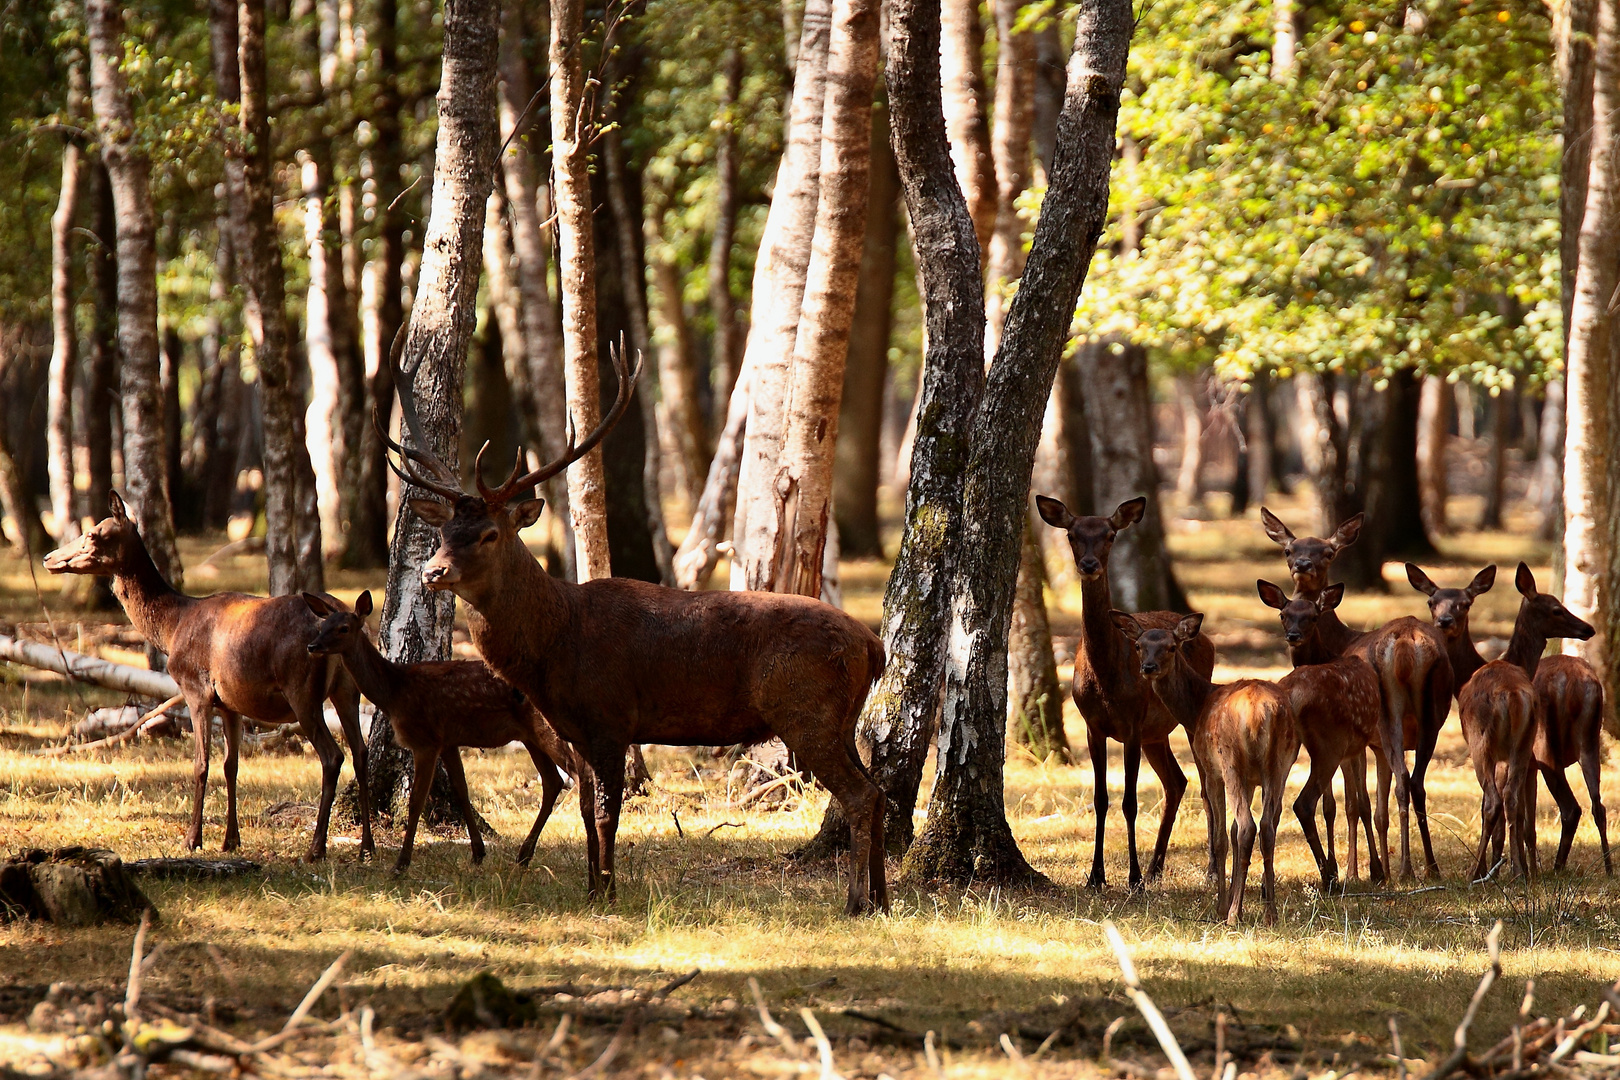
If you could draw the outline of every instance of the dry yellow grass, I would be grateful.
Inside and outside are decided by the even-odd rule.
[[[1000,1034],[1031,1054],[1044,1030],[1072,1025],[1030,1072],[1069,1074],[1095,1060],[1103,1027],[1127,1015],[1116,1044],[1137,1055],[1151,1040],[1125,998],[1100,922],[1115,920],[1134,950],[1148,990],[1207,1062],[1210,1025],[1217,1006],[1250,1025],[1249,1041],[1281,1047],[1274,1060],[1292,1068],[1288,1047],[1305,1047],[1313,1075],[1339,1055],[1381,1070],[1389,1016],[1399,1016],[1409,1057],[1432,1056],[1444,1048],[1485,963],[1484,935],[1497,918],[1505,922],[1504,983],[1486,1002],[1476,1026],[1484,1042],[1505,1032],[1527,978],[1535,977],[1541,1014],[1594,1002],[1619,973],[1620,893],[1602,876],[1595,831],[1584,817],[1569,871],[1533,886],[1461,881],[1478,828],[1478,791],[1453,717],[1429,776],[1431,819],[1445,880],[1436,891],[1354,884],[1346,896],[1323,896],[1293,813],[1285,812],[1279,847],[1280,917],[1276,928],[1219,926],[1202,874],[1205,824],[1193,791],[1181,809],[1166,880],[1138,896],[1126,893],[1118,752],[1112,760],[1108,892],[1084,891],[1094,826],[1090,769],[1039,764],[1015,754],[1008,765],[1006,797],[1012,827],[1030,861],[1052,880],[1050,890],[898,891],[891,917],[851,922],[840,916],[840,870],[785,858],[816,829],[826,796],[816,791],[779,813],[732,809],[724,776],[705,753],[654,752],[655,793],[629,804],[622,827],[619,902],[593,906],[584,898],[582,829],[573,795],[561,801],[530,870],[511,863],[538,797],[523,755],[466,754],[475,801],[501,834],[482,869],[469,867],[464,839],[429,835],[403,881],[387,874],[398,833],[380,829],[378,861],[358,863],[351,830],[335,829],[334,858],[319,867],[295,862],[306,841],[299,827],[265,825],[264,807],[287,799],[314,802],[319,770],[312,755],[247,756],[242,767],[243,855],[266,862],[266,874],[220,882],[148,882],[163,917],[147,993],[183,1006],[211,998],[243,1007],[245,1028],[272,1026],[339,951],[354,949],[345,992],[399,1031],[421,1030],[470,974],[491,969],[514,988],[655,986],[695,966],[704,974],[678,995],[723,1019],[642,1033],[626,1060],[650,1073],[724,1075],[759,1068],[761,1028],[744,1007],[752,976],[779,1012],[815,1008],[848,1076],[924,1068],[917,1049],[842,1011],[852,1009],[960,1044],[949,1071],[964,1076],[1007,1070]],[[0,685],[0,849],[80,843],[112,847],[127,859],[177,854],[189,799],[189,748],[173,742],[55,760],[29,754],[109,695],[47,682]],[[1176,527],[1180,574],[1224,643],[1222,675],[1281,669],[1274,617],[1252,594],[1254,577],[1284,578],[1280,559],[1252,521]],[[56,981],[121,993],[131,931],[0,925],[0,1005],[10,1008]],[[1458,538],[1436,580],[1460,579],[1483,561],[1527,551],[1545,575],[1546,549],[1496,536]],[[1352,626],[1424,609],[1403,580],[1388,596],[1352,596],[1344,613]],[[1475,606],[1477,636],[1507,635],[1516,603],[1511,588],[1500,587]],[[9,617],[38,620],[26,571],[13,561],[0,567]],[[859,563],[845,570],[853,607],[874,615],[882,573]],[[1141,835],[1150,845],[1160,792],[1145,768]],[[572,1051],[583,1066],[612,1035],[612,1028],[588,1029]],[[1054,596],[1059,633],[1074,632],[1078,593]],[[223,792],[211,792],[205,843],[220,843]],[[1544,862],[1558,833],[1549,799],[1540,801]],[[227,569],[219,584],[252,584],[247,566]],[[1078,751],[1085,733],[1070,705],[1067,730]],[[1620,806],[1620,782],[1608,777],[1605,801]],[[377,582],[344,577],[340,595]]]

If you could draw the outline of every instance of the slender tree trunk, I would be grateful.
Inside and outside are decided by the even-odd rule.
[[[1551,540],[1559,537],[1563,524],[1562,496],[1565,438],[1565,383],[1562,379],[1546,383],[1537,434],[1537,451],[1528,500],[1541,516],[1537,534],[1543,539]]]
[[[1480,525],[1482,529],[1502,529],[1505,489],[1506,449],[1510,436],[1509,423],[1515,403],[1511,391],[1503,390],[1496,396],[1488,399],[1486,498]]]
[[[1186,506],[1195,506],[1201,498],[1202,485],[1204,417],[1198,398],[1197,389],[1191,376],[1181,375],[1176,378],[1176,401],[1181,421],[1182,451],[1176,486],[1178,499]]]
[[[50,539],[42,523],[34,490],[28,479],[26,444],[31,433],[26,424],[15,423],[14,418],[19,411],[26,417],[27,409],[18,410],[14,405],[31,399],[27,385],[31,380],[27,370],[32,364],[25,332],[19,326],[0,327],[0,397],[5,403],[0,409],[0,508],[12,521],[24,550],[24,556],[32,561],[50,548]]]
[[[1620,273],[1614,254],[1620,247],[1620,0],[1598,0],[1591,136],[1591,157],[1566,358],[1566,436],[1564,462],[1564,602],[1571,612],[1593,624],[1598,633],[1587,643],[1569,646],[1604,672],[1608,701],[1620,690],[1607,661],[1620,641],[1620,606],[1614,599],[1615,576],[1613,570],[1615,503],[1612,472],[1616,385],[1614,366],[1615,343],[1610,305]]]
[[[1387,403],[1380,446],[1370,451],[1364,444],[1360,456],[1362,464],[1357,489],[1363,492],[1370,520],[1379,522],[1385,531],[1381,553],[1417,559],[1431,558],[1438,552],[1425,526],[1418,477],[1418,439],[1421,390],[1415,373],[1409,368],[1396,370],[1383,393]],[[1372,565],[1368,572],[1382,588],[1381,564]],[[1377,543],[1359,544],[1364,554],[1379,551]],[[1363,442],[1372,425],[1362,424]]]
[[[998,44],[992,151],[995,178],[994,227],[988,249],[986,298],[987,304],[986,356],[992,359],[999,347],[1012,285],[1022,273],[1024,258],[1022,242],[1025,222],[1018,212],[1017,201],[1028,188],[1032,178],[1031,138],[1035,119],[1035,41],[1032,33],[1015,29],[1022,5],[1018,0],[994,0],[994,11]]]
[[[523,334],[517,339],[526,357],[525,385],[529,396],[523,407],[537,428],[536,449],[545,460],[555,460],[565,452],[567,417],[562,336],[548,281],[551,247],[549,231],[543,223],[548,216],[549,196],[542,183],[544,167],[533,147],[545,137],[535,125],[540,106],[529,109],[534,94],[533,81],[522,47],[526,3],[504,4],[500,61],[500,111],[502,140],[511,139],[502,165],[513,252],[516,257],[516,285]],[[568,578],[575,578],[575,555],[566,476],[547,481],[543,494],[564,530],[562,549]],[[540,40],[549,40],[548,3],[531,5],[542,21]],[[518,128],[525,109],[531,114]]]
[[[468,348],[475,328],[487,197],[493,185],[499,141],[495,94],[499,17],[497,0],[447,0],[444,11],[443,73],[437,97],[439,122],[431,209],[423,242],[423,255],[401,367],[411,382],[429,448],[454,467],[459,457],[463,381]],[[438,545],[438,532],[411,511],[408,498],[425,494],[407,485],[401,496],[392,542],[386,596],[381,623],[381,643],[389,658],[402,663],[447,659],[450,654],[455,598],[448,592],[431,592],[422,586],[420,568]],[[371,728],[367,752],[374,804],[382,813],[397,805],[409,783],[410,755],[395,743],[391,726],[380,713]],[[432,803],[448,806],[441,767]]]
[[[720,558],[720,546],[735,507],[751,395],[752,369],[746,359],[731,396],[725,427],[721,431],[702,491],[693,513],[692,523],[674,558],[677,585],[687,591],[705,588]],[[756,287],[762,276],[756,273]]]
[[[164,459],[164,433],[158,349],[155,226],[150,184],[150,160],[136,141],[133,114],[121,66],[123,55],[123,17],[117,0],[87,0],[87,23],[91,52],[92,96],[102,154],[110,180],[116,215],[124,473],[128,504],[158,570],[177,588],[182,587],[182,570],[176,545]]]
[[[889,97],[892,144],[913,233],[925,322],[925,349],[901,545],[885,591],[882,631],[889,663],[868,697],[856,735],[872,776],[886,793],[885,838],[890,852],[902,853],[913,843],[913,816],[929,745],[938,720],[951,601],[951,575],[963,533],[963,488],[968,448],[962,434],[970,429],[983,389],[984,298],[979,248],[972,218],[953,169],[941,96],[939,0],[893,0],[889,7],[889,42],[885,75]],[[805,851],[819,855],[848,845],[848,825],[830,803],[820,831]]]
[[[951,639],[964,645],[948,651],[938,744],[938,770],[925,826],[905,857],[901,877],[913,881],[1040,881],[1017,846],[1006,820],[1002,781],[1004,728],[1007,714],[1006,650],[1039,423],[1067,338],[1071,317],[1107,215],[1118,111],[1134,18],[1129,0],[1083,0],[1079,8],[1075,44],[1053,171],[1029,257],[972,429],[964,498],[961,556],[952,570]]]
[[[73,235],[80,197],[82,172],[81,147],[70,138],[63,145],[62,176],[57,208],[52,219],[52,314],[53,348],[50,361],[48,403],[48,463],[51,503],[58,545],[64,545],[77,538],[80,532],[79,512],[75,504],[74,483],[72,400],[76,369],[78,365],[73,272]],[[74,64],[71,70],[79,70],[80,65]]]
[[[1448,532],[1447,503],[1449,489],[1446,452],[1449,432],[1446,398],[1450,387],[1442,377],[1432,375],[1423,378],[1419,408],[1417,462],[1424,521],[1427,529],[1437,535]]]
[[[1063,726],[1063,697],[1054,656],[1044,596],[1045,576],[1042,553],[1031,522],[1025,521],[1009,635],[1009,675],[1007,692],[1009,697],[1008,742],[1025,747],[1040,761],[1055,758],[1065,765],[1074,763]]]
[[[663,232],[668,206],[661,205],[648,221],[649,258],[659,300],[651,307],[661,335],[657,348],[660,387],[673,443],[678,449],[681,473],[690,505],[695,509],[701,498],[711,456],[708,445],[708,423],[700,402],[699,387],[700,367],[683,300],[683,283],[679,267],[663,248]],[[716,399],[729,402],[729,391]]]
[[[185,352],[184,343],[177,329],[170,325],[163,330],[160,355],[160,380],[163,402],[165,470],[171,495],[177,503],[184,501],[183,474],[181,467],[182,415],[179,387]]]
[[[93,242],[87,246],[86,263],[92,292],[94,313],[90,338],[91,353],[87,367],[84,396],[85,414],[85,437],[88,454],[88,516],[98,520],[106,514],[113,483],[112,452],[113,435],[112,414],[116,406],[118,373],[118,301],[115,212],[109,175],[99,156],[92,155],[90,169]],[[111,600],[110,588],[104,591],[106,599]]]
[[[551,0],[550,46],[553,173],[559,243],[559,278],[562,296],[567,412],[576,431],[589,432],[600,420],[596,311],[596,274],[589,172],[590,126],[584,107],[582,0]],[[611,575],[602,450],[598,447],[567,470],[569,505],[575,535],[578,578],[583,581]]]
[[[1065,59],[1062,46],[1059,19],[1054,15],[1041,20],[1035,32],[1036,38],[1033,141],[1039,182],[1044,186],[1050,174],[1056,145],[1058,119],[1063,102],[1065,81]]]
[[[832,0],[806,0],[791,111],[791,134],[779,170],[761,249],[768,276],[754,284],[755,309],[745,362],[751,369],[748,418],[739,479],[733,535],[732,588],[770,590],[775,575],[781,518],[776,486],[788,413],[790,379],[815,234],[822,159],[822,121],[827,92]]]
[[[883,558],[878,513],[884,392],[893,319],[892,306],[899,227],[899,181],[892,152],[887,107],[881,104],[873,111],[869,205],[865,238],[841,402],[833,482],[833,505],[842,555],[855,558]]]
[[[1032,492],[1060,500],[1077,514],[1090,515],[1093,507],[1090,439],[1085,422],[1083,402],[1079,393],[1079,376],[1073,357],[1066,357],[1061,364],[1048,400],[1032,475]],[[1044,553],[1043,571],[1055,589],[1073,580],[1073,560],[1066,534],[1058,530],[1036,529],[1036,538]]]
[[[774,590],[820,597],[832,491],[832,472],[845,369],[866,232],[874,88],[879,56],[879,0],[835,0],[827,64],[827,89],[822,128],[819,201],[796,346],[791,367],[784,443],[774,484],[776,500],[772,517],[782,523],[771,547],[773,565],[765,582]],[[755,561],[765,553],[762,548],[749,551]]]
[[[986,111],[988,97],[983,74],[984,31],[977,0],[941,0],[941,79],[944,114],[957,181],[965,197],[981,253],[981,267],[988,258],[997,215],[997,178]]]
[[[740,203],[737,152],[737,125],[743,73],[742,49],[734,46],[727,50],[722,60],[721,69],[725,82],[718,114],[714,122],[716,133],[715,186],[716,216],[710,247],[708,269],[709,300],[714,322],[712,350],[716,407],[714,421],[716,428],[724,425],[726,408],[740,368],[742,353],[735,301],[731,290],[730,275],[737,217]]]
[[[1558,70],[1563,102],[1563,116],[1560,169],[1560,213],[1561,299],[1565,345],[1567,350],[1572,323],[1582,224],[1587,207],[1587,188],[1594,142],[1594,81],[1600,0],[1570,0],[1556,8],[1555,25]]]
[[[462,458],[475,457],[485,437],[493,439],[488,460],[498,463],[511,462],[515,452],[523,452],[522,442],[537,433],[532,388],[527,381],[528,361],[525,348],[520,299],[515,280],[516,260],[512,252],[509,208],[498,180],[486,203],[486,215],[483,239],[488,305],[484,350],[488,354],[493,339],[502,363],[502,377],[507,389],[507,399],[502,409],[514,412],[521,418],[518,447],[512,447],[504,437],[509,413],[489,413],[480,405],[479,413],[488,413],[482,420],[480,433],[475,437],[471,418],[464,427]],[[497,452],[494,427],[502,428]]]

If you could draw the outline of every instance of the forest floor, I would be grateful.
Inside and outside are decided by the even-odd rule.
[[[1351,886],[1344,895],[1323,895],[1296,819],[1285,810],[1278,847],[1279,922],[1260,928],[1257,854],[1245,926],[1220,925],[1202,875],[1206,827],[1191,789],[1176,823],[1166,879],[1135,896],[1126,890],[1119,748],[1111,756],[1106,891],[1085,890],[1095,824],[1091,770],[1010,756],[1006,779],[1007,816],[1026,855],[1053,882],[1049,890],[895,890],[892,915],[855,921],[842,917],[843,867],[788,859],[817,828],[827,796],[815,788],[778,810],[738,809],[724,766],[704,752],[659,749],[648,756],[655,783],[624,812],[617,903],[586,901],[582,829],[572,792],[559,804],[531,869],[512,864],[539,795],[525,756],[503,752],[465,754],[475,803],[500,833],[483,867],[470,867],[464,836],[424,835],[407,876],[389,876],[399,832],[382,825],[376,860],[358,861],[356,830],[335,825],[333,857],[316,867],[297,862],[309,827],[266,808],[316,800],[319,769],[308,751],[249,754],[241,766],[242,855],[265,863],[264,872],[220,881],[142,881],[162,916],[148,941],[159,949],[143,975],[143,1000],[250,1038],[275,1030],[329,963],[349,951],[338,989],[314,1008],[325,1019],[265,1070],[308,1075],[688,1075],[1155,1076],[1165,1060],[1125,991],[1102,922],[1118,924],[1143,978],[1201,1075],[1214,1065],[1216,1014],[1227,1016],[1225,1044],[1244,1076],[1392,1071],[1389,1018],[1397,1018],[1413,1078],[1444,1056],[1487,961],[1486,932],[1503,921],[1502,983],[1485,997],[1473,1029],[1478,1048],[1507,1036],[1532,977],[1537,1017],[1595,1007],[1620,972],[1620,891],[1603,875],[1595,830],[1584,816],[1568,870],[1527,887],[1507,880],[1473,887],[1463,880],[1479,827],[1479,792],[1454,717],[1447,725],[1427,784],[1441,881]],[[3,670],[0,685],[0,851],[79,844],[109,847],[126,859],[177,855],[189,803],[189,743],[161,741],[60,758],[37,757],[92,706],[121,703],[118,695]],[[0,926],[0,1069],[47,1074],[90,1045],[71,1036],[124,996],[133,930],[120,924],[79,930],[22,922]],[[1251,518],[1173,521],[1177,570],[1221,651],[1217,680],[1285,669],[1275,616],[1254,597],[1254,578],[1286,579],[1281,559]],[[536,1019],[514,1030],[469,1035],[446,1030],[445,1009],[460,986],[483,971],[529,997]],[[1485,563],[1527,559],[1546,586],[1550,548],[1501,532],[1447,537],[1435,579],[1456,585]],[[57,601],[58,580],[38,580],[65,646],[85,641],[126,662],[139,650],[120,617],[75,614]],[[46,637],[27,566],[14,556],[0,562],[0,618]],[[1351,595],[1342,612],[1353,627],[1427,609],[1391,563],[1389,593]],[[886,566],[851,562],[842,569],[849,609],[875,624]],[[1517,601],[1508,577],[1474,607],[1477,638],[1506,638]],[[1060,651],[1071,655],[1079,617],[1078,589],[1061,585],[1051,598]],[[243,557],[190,588],[252,587],[255,558]],[[1160,816],[1160,788],[1144,768],[1141,838],[1148,847]],[[204,832],[209,850],[221,841],[223,803],[216,767]],[[750,979],[786,1029],[785,1041],[766,1032],[751,995]],[[802,1009],[824,1028],[832,1066],[819,1065]],[[381,576],[340,574],[331,587],[347,600]],[[1540,800],[1544,866],[1558,831],[1550,800]],[[355,1034],[365,1008],[375,1010],[375,1037],[368,1051]],[[1069,704],[1067,736],[1083,757],[1084,728]],[[697,968],[702,974],[657,1001],[655,991]],[[1608,772],[1606,802],[1620,806],[1620,775]],[[186,541],[188,565],[212,550],[206,541]],[[932,1031],[938,1066],[922,1043]],[[1303,754],[1287,802],[1305,774]]]

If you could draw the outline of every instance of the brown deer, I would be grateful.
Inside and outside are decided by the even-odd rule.
[[[1324,891],[1338,885],[1335,845],[1335,802],[1331,779],[1336,768],[1343,772],[1348,826],[1348,872],[1351,879],[1357,878],[1357,821],[1366,832],[1371,881],[1384,881],[1384,870],[1374,838],[1371,805],[1366,786],[1366,751],[1370,747],[1378,754],[1382,698],[1376,673],[1363,658],[1350,654],[1325,663],[1301,665],[1277,683],[1289,699],[1299,727],[1302,742],[1311,759],[1311,772],[1293,807],[1318,866]],[[1256,585],[1263,603],[1278,610],[1286,639],[1291,646],[1309,646],[1323,613],[1335,609],[1345,593],[1342,584],[1329,585],[1315,600],[1287,597],[1279,586],[1261,579]],[[1325,852],[1316,830],[1315,808],[1321,800],[1326,836]]]
[[[1164,868],[1171,832],[1188,782],[1169,744],[1170,735],[1180,721],[1160,703],[1139,671],[1135,639],[1117,632],[1109,620],[1112,602],[1107,563],[1118,533],[1142,520],[1147,500],[1141,496],[1121,503],[1111,516],[1076,516],[1059,500],[1036,495],[1037,510],[1045,522],[1067,533],[1081,580],[1083,606],[1081,632],[1074,663],[1073,698],[1086,726],[1089,752],[1094,771],[1095,840],[1088,888],[1101,889],[1106,883],[1103,851],[1108,806],[1107,741],[1112,738],[1124,745],[1125,788],[1122,802],[1129,847],[1129,886],[1133,889],[1158,878]],[[1158,777],[1166,797],[1153,853],[1145,879],[1139,865],[1136,836],[1138,769],[1144,755]],[[1200,677],[1211,677],[1216,652],[1208,636],[1198,635],[1189,646],[1188,661]],[[1134,615],[1141,626],[1166,630],[1177,626],[1183,616],[1172,612],[1147,612]],[[1214,874],[1214,839],[1211,835],[1210,873]],[[1200,772],[1201,790],[1209,779]]]
[[[1302,741],[1287,693],[1275,683],[1250,678],[1217,687],[1188,663],[1188,655],[1199,635],[1203,614],[1186,615],[1171,629],[1144,626],[1136,617],[1113,610],[1109,616],[1124,637],[1131,639],[1140,656],[1139,669],[1164,707],[1193,733],[1194,754],[1205,776],[1221,778],[1209,784],[1207,793],[1215,851],[1218,912],[1231,926],[1240,922],[1247,875],[1257,834],[1260,842],[1263,862],[1262,894],[1267,925],[1276,921],[1274,860],[1276,837],[1288,775],[1298,755]],[[1226,815],[1229,801],[1236,816],[1231,828],[1232,873],[1229,892],[1222,877],[1227,848]],[[1256,786],[1261,789],[1261,817],[1257,827],[1250,803]]]
[[[1400,817],[1401,877],[1408,880],[1415,878],[1410,851],[1410,816],[1415,809],[1428,877],[1440,876],[1427,819],[1425,777],[1441,729],[1450,710],[1453,680],[1444,640],[1433,627],[1411,616],[1395,619],[1372,631],[1358,633],[1345,626],[1332,609],[1320,617],[1313,641],[1289,649],[1294,665],[1324,662],[1351,652],[1364,658],[1378,675],[1383,703],[1377,801],[1375,817],[1383,866],[1390,868],[1388,798],[1391,774]],[[1328,586],[1328,571],[1337,555],[1357,539],[1364,519],[1360,513],[1341,524],[1331,538],[1296,537],[1277,516],[1263,507],[1260,514],[1267,535],[1281,546],[1295,584],[1295,596],[1313,600]],[[1410,772],[1404,755],[1407,750],[1415,751]]]
[[[322,699],[332,701],[353,757],[362,821],[361,854],[368,857],[374,852],[364,738],[359,724],[359,692],[338,659],[311,656],[306,647],[318,623],[300,596],[266,598],[233,592],[195,598],[176,591],[156,568],[119,494],[109,494],[110,515],[72,543],[45,555],[43,565],[53,574],[71,573],[113,577],[113,590],[137,631],[168,655],[168,669],[186,698],[194,733],[194,780],[192,816],[185,843],[193,850],[202,846],[203,810],[209,770],[211,715],[217,711],[224,723],[227,818],[223,851],[240,847],[236,784],[243,717],[266,724],[295,720],[322,760],[322,793],[315,830],[306,858],[312,862],[325,857],[329,822],[343,756],[323,718]]]
[[[576,585],[548,576],[517,535],[538,517],[543,501],[531,497],[533,486],[557,474],[598,444],[629,405],[635,378],[617,355],[618,397],[598,427],[557,460],[524,474],[521,459],[504,484],[492,489],[478,476],[476,496],[463,491],[455,472],[426,450],[389,445],[401,456],[400,476],[438,498],[410,500],[415,513],[440,529],[441,545],[421,571],[426,588],[452,591],[468,603],[471,637],[491,669],[526,695],[564,738],[578,748],[595,775],[595,827],[599,849],[591,854],[591,894],[614,891],[614,844],[621,808],[625,750],[632,743],[713,746],[780,737],[839,803],[851,826],[852,858],[846,910],[852,914],[888,907],[882,824],[885,797],[858,757],[853,730],[869,689],[886,664],[881,639],[853,617],[812,597],[750,592],[688,592],[628,579],[607,578]],[[425,447],[407,377],[399,377],[402,411],[417,447]]]
[[[302,598],[321,623],[307,650],[311,655],[339,656],[362,693],[387,714],[398,742],[412,753],[414,766],[407,826],[393,874],[401,875],[410,864],[419,820],[431,789],[436,763],[443,759],[457,808],[468,829],[472,862],[478,865],[486,855],[483,840],[469,798],[460,753],[461,747],[494,748],[520,741],[531,756],[543,787],[539,813],[516,861],[527,866],[564,783],[559,769],[566,769],[579,785],[590,836],[591,780],[582,762],[522,694],[493,674],[483,662],[468,660],[398,664],[385,657],[365,633],[365,621],[374,609],[370,591],[361,594],[352,612],[331,605],[325,598],[305,592]]]
[[[1559,809],[1561,833],[1554,869],[1559,871],[1565,867],[1581,812],[1564,770],[1579,761],[1591,799],[1593,819],[1598,831],[1606,873],[1613,875],[1600,784],[1600,745],[1603,696],[1602,683],[1590,663],[1576,656],[1558,655],[1541,658],[1531,681],[1540,705],[1540,719],[1532,747],[1532,757]],[[1467,587],[1460,589],[1439,588],[1418,566],[1408,563],[1405,568],[1412,586],[1427,595],[1435,624],[1445,635],[1460,689],[1485,663],[1473,644],[1468,615],[1475,597],[1491,589],[1497,571],[1494,565],[1481,570]],[[1535,801],[1533,784],[1528,812],[1534,817]],[[1496,850],[1500,855],[1500,839],[1493,839]]]
[[[1585,641],[1594,635],[1594,628],[1568,611],[1556,598],[1538,591],[1530,569],[1521,561],[1514,582],[1522,598],[1512,637],[1503,658],[1482,665],[1457,694],[1462,726],[1482,792],[1482,832],[1473,880],[1486,880],[1501,862],[1501,832],[1506,831],[1510,864],[1516,875],[1528,878],[1536,873],[1533,775],[1530,771],[1537,732],[1542,723],[1543,705],[1532,684],[1548,639],[1563,636]]]

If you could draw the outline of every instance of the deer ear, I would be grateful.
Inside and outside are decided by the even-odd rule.
[[[1037,510],[1042,520],[1051,526],[1067,530],[1077,520],[1075,515],[1059,500],[1043,495],[1035,495],[1035,502]]]
[[[355,614],[363,619],[370,615],[373,610],[373,601],[369,589],[360,595],[357,599],[354,609]]]
[[[1256,582],[1259,597],[1265,605],[1278,610],[1282,610],[1288,602],[1287,596],[1279,586],[1267,580],[1261,579]]]
[[[108,509],[111,516],[119,520],[127,520],[127,509],[124,501],[116,490],[109,490],[108,497]]]
[[[1343,583],[1335,583],[1324,588],[1319,595],[1316,604],[1319,613],[1334,609],[1338,607],[1343,598],[1345,589]]]
[[[321,596],[308,592],[302,592],[302,598],[311,612],[320,617],[324,617],[332,613],[332,609]]]
[[[1537,587],[1532,574],[1526,563],[1521,561],[1518,565],[1515,580],[1516,589],[1525,597],[1534,597],[1537,593]]]
[[[1109,612],[1109,617],[1117,628],[1130,640],[1134,642],[1138,639],[1142,631],[1141,626],[1131,614],[1112,608]]]
[[[1285,546],[1295,539],[1294,535],[1282,521],[1268,509],[1262,506],[1260,513],[1264,530],[1269,538],[1281,546]]]
[[[1466,589],[1471,599],[1489,591],[1494,585],[1497,571],[1497,567],[1493,564],[1479,571]]]
[[[1408,561],[1405,566],[1408,579],[1413,588],[1420,592],[1432,597],[1439,588],[1420,567]]]
[[[441,527],[448,523],[453,517],[453,509],[436,499],[414,498],[409,500],[410,507],[424,522],[436,527]]]
[[[1117,532],[1129,527],[1142,520],[1145,512],[1147,498],[1140,496],[1120,503],[1110,520],[1110,526]]]
[[[510,505],[508,509],[518,530],[522,530],[531,526],[538,520],[544,506],[544,500],[540,498],[535,498]]]
[[[1356,541],[1364,524],[1365,518],[1365,513],[1359,513],[1341,523],[1331,538],[1330,542],[1336,554]]]
[[[1181,643],[1191,641],[1199,635],[1205,614],[1196,612],[1183,617],[1174,629],[1174,638]]]

